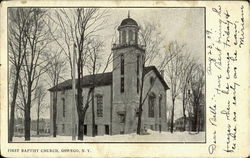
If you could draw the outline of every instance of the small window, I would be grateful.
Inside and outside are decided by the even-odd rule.
[[[125,123],[125,114],[119,114],[119,119],[120,123]]]

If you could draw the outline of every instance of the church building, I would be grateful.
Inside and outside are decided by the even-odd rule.
[[[95,120],[95,128],[96,135],[108,135],[123,134],[136,133],[138,117],[138,112],[141,89],[141,78],[143,74],[145,75],[144,80],[142,98],[144,102],[142,116],[142,129],[149,129],[157,131],[167,131],[166,102],[166,93],[169,88],[164,80],[163,73],[160,73],[155,66],[151,66],[143,68],[143,62],[145,58],[145,48],[138,43],[138,37],[139,27],[136,21],[129,17],[122,21],[118,28],[119,34],[119,43],[113,45],[112,49],[113,57],[113,72],[97,74],[95,76],[96,85],[94,93],[94,107],[92,106],[91,102],[86,114],[84,125],[84,135],[91,135],[92,131],[92,109],[94,108]],[[57,135],[71,135],[72,127],[72,115],[76,116],[76,123],[73,127],[77,128],[77,111],[72,114],[72,101],[73,97],[72,88],[72,80],[70,79],[58,84],[58,86],[50,88],[50,132],[53,133],[53,95],[56,90],[57,92],[57,119],[56,123],[57,131]],[[92,82],[93,77],[92,75],[88,75],[81,78],[83,90],[83,104],[85,104],[89,88]]]

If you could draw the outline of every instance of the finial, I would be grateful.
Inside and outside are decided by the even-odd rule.
[[[130,18],[130,10],[128,10],[128,18]]]

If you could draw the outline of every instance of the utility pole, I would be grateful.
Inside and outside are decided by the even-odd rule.
[[[76,103],[76,99],[75,95],[76,97],[75,81],[75,71],[76,67],[75,69],[76,61],[75,56],[76,46],[74,42],[73,51],[73,65],[72,70],[73,68],[72,77],[73,75],[72,84],[73,95],[72,102],[72,116],[71,114],[72,118],[72,140],[76,140],[76,136],[75,123],[76,122],[75,119],[75,109]]]

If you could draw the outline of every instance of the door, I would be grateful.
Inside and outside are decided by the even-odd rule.
[[[99,126],[95,125],[95,135],[98,135],[98,127]]]
[[[87,125],[84,125],[84,135],[87,135]]]
[[[109,135],[109,125],[105,125],[105,134],[108,135]]]

